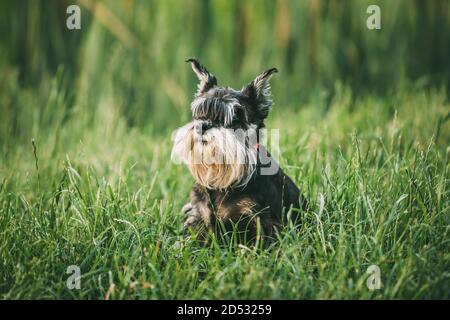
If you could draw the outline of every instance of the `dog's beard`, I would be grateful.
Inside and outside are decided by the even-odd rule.
[[[210,129],[202,135],[196,134],[193,122],[178,130],[172,154],[178,156],[183,160],[198,183],[210,189],[219,189],[234,188],[244,186],[249,182],[256,168],[257,156],[257,151],[255,147],[256,141],[247,133],[224,128],[214,128]]]

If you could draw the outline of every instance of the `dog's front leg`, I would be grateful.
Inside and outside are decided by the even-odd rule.
[[[203,238],[210,229],[211,231],[211,211],[208,206],[198,203],[189,202],[183,206],[182,211],[184,215],[184,227],[185,231],[189,234],[193,231],[199,235],[199,238]]]
[[[202,222],[201,216],[200,215],[196,207],[194,207],[190,201],[183,206],[182,211],[182,212],[184,216],[184,225],[183,225],[185,229],[191,228],[196,226],[200,223]]]

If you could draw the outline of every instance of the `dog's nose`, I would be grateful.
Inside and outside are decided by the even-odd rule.
[[[211,128],[211,124],[208,122],[201,122],[197,124],[196,128],[197,134],[202,135],[209,129]]]
[[[212,127],[210,123],[208,122],[204,122],[202,125],[202,134],[203,134]]]

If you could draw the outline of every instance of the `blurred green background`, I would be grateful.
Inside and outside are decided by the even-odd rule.
[[[356,96],[366,93],[386,95],[412,83],[418,87],[442,86],[448,91],[450,80],[450,2],[434,0],[358,1],[289,0],[266,1],[219,0],[215,1],[138,1],[131,0],[97,1],[89,0],[75,1],[81,8],[81,30],[67,30],[66,25],[66,9],[73,1],[55,0],[2,1],[0,9],[0,144],[5,154],[9,145],[28,142],[41,133],[39,127],[49,128],[75,117],[81,126],[89,126],[107,111],[111,116],[123,118],[127,126],[141,128],[164,134],[189,117],[189,102],[195,87],[195,78],[184,62],[185,57],[196,56],[218,77],[220,83],[239,88],[263,69],[276,65],[281,72],[273,82],[275,103],[284,108],[297,108],[311,99],[326,111],[340,84],[350,87]],[[374,3],[381,7],[382,30],[367,30],[367,6]]]

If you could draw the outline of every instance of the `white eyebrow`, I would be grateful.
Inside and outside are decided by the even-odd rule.
[[[222,117],[224,120],[224,125],[227,126],[231,124],[235,115],[235,107],[240,106],[239,102],[236,98],[232,97],[223,97],[219,98],[215,97],[210,97],[206,98],[204,97],[200,97],[196,99],[191,103],[192,116],[200,114],[211,114],[213,118],[218,118]]]

